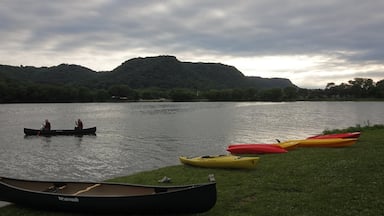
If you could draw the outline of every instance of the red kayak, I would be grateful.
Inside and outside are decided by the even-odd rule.
[[[306,139],[324,139],[341,138],[359,138],[361,134],[361,132],[350,132],[346,133],[332,134],[322,134],[309,137]]]
[[[234,144],[228,146],[227,151],[231,152],[233,154],[262,154],[281,153],[285,153],[288,151],[276,144]]]

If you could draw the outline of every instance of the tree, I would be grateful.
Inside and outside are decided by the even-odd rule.
[[[252,101],[257,100],[258,92],[258,90],[254,88],[249,88],[245,90],[244,94],[246,94],[245,98],[248,100]]]
[[[170,91],[170,96],[173,101],[177,101],[181,102],[186,101],[190,101],[194,99],[195,97],[195,95],[193,91],[186,89],[174,89]]]
[[[287,87],[283,89],[284,99],[287,100],[296,100],[298,96],[298,91],[296,87],[290,87],[292,86],[288,87]]]
[[[329,82],[331,83],[327,83],[326,87],[326,91],[328,89],[331,89],[335,87],[336,86],[334,82]]]
[[[136,91],[132,89],[127,85],[112,85],[114,86],[110,87],[108,91],[110,95],[115,96],[113,97],[124,98],[130,100],[135,100],[139,99],[139,95]]]
[[[282,89],[278,88],[271,88],[273,89],[262,90],[260,93],[260,99],[263,101],[282,101],[283,97],[283,93]]]
[[[354,78],[354,80],[350,80],[349,83],[351,86],[351,93],[357,98],[365,97],[369,96],[371,92],[374,87],[374,83],[372,79],[360,78]]]
[[[102,101],[100,102],[107,101],[110,97],[109,92],[104,89],[98,89],[100,90],[96,90],[95,99],[97,101]]]
[[[139,96],[142,99],[149,100],[153,99],[168,98],[169,96],[167,90],[162,89],[158,88],[149,88],[145,89],[140,89],[138,90]]]
[[[380,98],[384,98],[384,79],[379,81],[376,84],[376,97]]]
[[[0,103],[5,101],[6,99],[7,91],[8,87],[6,83],[0,80]]]

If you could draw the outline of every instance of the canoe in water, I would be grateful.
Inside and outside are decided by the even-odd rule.
[[[251,169],[256,168],[256,166],[259,160],[259,157],[243,157],[231,155],[210,155],[208,156],[203,156],[190,158],[182,156],[183,157],[179,157],[180,162],[184,164],[201,167],[212,168],[221,168],[244,169]]]
[[[38,209],[57,211],[67,211],[94,214],[98,214],[102,213],[110,215],[111,214],[187,214],[205,212],[212,208],[216,202],[216,183],[210,183],[180,186],[157,186],[139,185],[116,183],[94,182],[65,182],[21,180],[9,178],[0,177],[0,200],[13,203],[17,205]]]
[[[46,130],[34,129],[24,128],[24,131],[25,135],[31,135],[46,136],[65,135],[84,135],[95,134],[96,132],[96,127],[90,127],[92,128],[79,129],[75,129],[55,130]]]

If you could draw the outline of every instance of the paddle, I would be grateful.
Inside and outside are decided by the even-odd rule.
[[[42,125],[40,129],[37,133],[37,136],[40,136],[41,129],[42,131],[44,128],[44,123],[42,123]]]
[[[80,194],[88,191],[101,185],[102,184],[96,183],[98,184],[95,184],[84,189],[76,192],[77,193],[71,194],[74,195],[79,195]]]

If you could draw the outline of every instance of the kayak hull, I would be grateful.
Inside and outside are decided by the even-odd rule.
[[[179,157],[180,162],[184,164],[189,165],[208,168],[220,168],[243,169],[252,169],[256,168],[256,166],[259,160],[259,157],[243,157],[231,155],[215,155],[213,156],[203,156],[190,158],[182,156],[183,157]]]
[[[344,138],[346,139],[340,138],[334,138],[332,139],[314,139],[298,140],[294,140],[298,142],[298,146],[301,147],[345,147],[350,146],[356,143],[358,139],[354,138]]]
[[[330,134],[322,134],[309,137],[306,139],[324,139],[341,138],[359,138],[361,134],[361,132],[350,132],[346,133]]]
[[[233,144],[228,146],[227,151],[231,152],[233,154],[268,154],[281,153],[285,153],[288,151],[287,150],[276,144]]]
[[[282,142],[275,145],[277,145],[284,149],[288,150],[292,150],[298,147],[298,142],[296,141],[284,141],[286,142]]]

